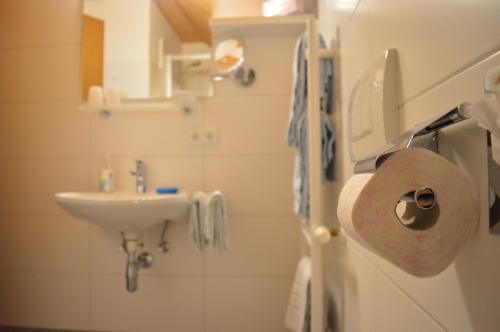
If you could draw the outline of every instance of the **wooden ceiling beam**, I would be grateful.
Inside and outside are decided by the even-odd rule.
[[[212,0],[155,0],[163,14],[179,37],[184,42],[205,42],[209,44],[211,43],[211,36],[208,21],[212,12]]]

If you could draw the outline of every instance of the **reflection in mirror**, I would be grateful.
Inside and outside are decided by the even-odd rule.
[[[212,90],[209,67],[210,63],[210,42],[211,38],[208,26],[208,19],[211,15],[211,0],[189,1],[154,0],[84,0],[84,9],[82,45],[82,84],[81,97],[83,101],[88,100],[90,87],[101,86],[105,98],[116,100],[117,95],[123,99],[154,99],[172,97],[176,91],[193,89],[193,93],[199,96],[212,96]]]
[[[212,75],[212,80],[219,81],[231,76],[238,81],[242,86],[247,87],[253,84],[256,78],[256,74],[254,70],[250,68],[244,68],[243,66],[245,62],[244,46],[241,39],[231,38],[219,42],[214,49],[213,62],[214,73]]]
[[[204,54],[189,54],[167,55],[166,60],[167,65],[166,70],[167,74],[166,91],[166,96],[170,98],[175,96],[176,94],[188,92],[198,96],[213,97],[213,86],[211,78],[212,60],[210,53],[206,53]]]
[[[215,71],[217,75],[226,75],[234,72],[240,68],[243,64],[245,60],[244,55],[244,49],[243,42],[239,39],[233,38],[231,39],[227,39],[219,42],[215,48],[214,55],[214,63]]]

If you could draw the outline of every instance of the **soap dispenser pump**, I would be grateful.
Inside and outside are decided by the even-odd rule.
[[[115,188],[114,177],[114,171],[111,167],[111,162],[110,157],[108,154],[106,157],[105,167],[101,170],[101,174],[100,179],[99,188],[101,192],[113,192]]]

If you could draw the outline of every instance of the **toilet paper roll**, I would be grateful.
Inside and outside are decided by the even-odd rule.
[[[374,174],[361,174],[353,176],[346,184],[340,194],[337,214],[343,227],[350,236],[364,246],[408,273],[418,277],[430,277],[440,273],[450,265],[476,228],[479,218],[479,196],[474,182],[453,164],[437,154],[428,150],[417,148],[412,148],[393,153]],[[437,205],[430,210],[424,211],[416,208],[412,203],[408,203],[404,216],[398,217],[395,207],[406,194],[424,187],[431,188],[437,197]],[[404,225],[409,219],[413,224]]]

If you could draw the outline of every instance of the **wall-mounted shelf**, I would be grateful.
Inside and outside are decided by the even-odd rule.
[[[306,30],[306,24],[308,20],[313,19],[313,15],[296,15],[292,16],[260,17],[232,17],[212,18],[209,23],[212,33],[214,39],[226,37],[260,37],[267,36],[271,37],[280,36],[298,36]]]

